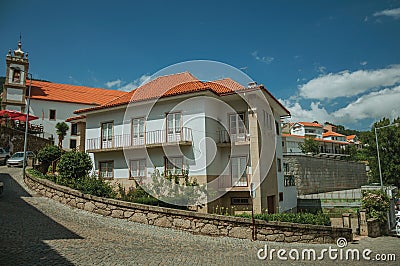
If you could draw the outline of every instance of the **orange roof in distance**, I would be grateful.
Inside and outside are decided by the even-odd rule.
[[[327,133],[323,133],[323,137],[328,137],[332,136],[339,137],[345,137],[345,135],[339,133],[333,132],[325,132]]]
[[[120,91],[116,90],[110,90],[99,88],[95,88],[83,86],[79,86],[66,84],[59,84],[55,83],[32,80],[31,99],[50,101],[66,102],[73,103],[93,105],[101,105],[117,97],[127,94],[127,92]]]
[[[320,124],[312,122],[297,122],[300,124],[307,127],[317,127],[321,128],[324,127]]]

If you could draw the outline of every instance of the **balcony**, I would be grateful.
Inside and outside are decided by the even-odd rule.
[[[166,145],[183,145],[192,146],[192,132],[191,128],[183,127],[178,131],[176,132],[168,132],[164,130],[147,131],[133,136],[134,135],[129,134],[117,135],[110,137],[102,137],[87,139],[86,147],[88,152],[113,151],[121,150],[127,148],[127,149],[144,148],[151,148],[160,147]]]
[[[218,140],[217,145],[221,147],[224,146],[230,146],[231,144],[236,145],[250,144],[250,134],[248,134],[247,130],[243,128],[242,132],[239,132],[235,134],[229,133],[228,131],[224,130],[218,132]]]

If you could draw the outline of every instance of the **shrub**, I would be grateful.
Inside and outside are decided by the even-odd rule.
[[[88,176],[88,172],[92,169],[92,163],[89,155],[84,152],[74,151],[69,151],[62,155],[59,162],[58,166],[58,170],[60,175],[67,183],[72,181],[83,177]]]
[[[48,169],[52,162],[60,158],[61,154],[62,154],[62,150],[57,146],[51,145],[47,145],[49,146],[46,146],[39,151],[37,155],[38,160],[42,163],[42,165],[41,169],[44,174]]]
[[[320,213],[315,214],[309,213],[283,213],[271,214],[263,213],[261,214],[255,214],[253,218],[268,221],[273,221],[286,222],[303,224],[322,225],[330,226],[331,224],[330,218],[326,214]],[[251,214],[244,213],[236,216],[247,218],[251,218]]]
[[[367,217],[370,218],[375,218],[379,220],[382,224],[386,222],[387,220],[387,213],[389,210],[389,199],[386,193],[383,192],[379,190],[372,190],[370,191],[363,191],[362,205],[367,211]]]
[[[116,193],[115,192],[110,184],[103,179],[89,176],[85,176],[77,179],[73,182],[71,187],[82,192],[83,193],[92,195],[100,197],[113,198],[115,198]]]

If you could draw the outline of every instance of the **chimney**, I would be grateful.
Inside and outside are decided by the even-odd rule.
[[[257,86],[257,82],[253,81],[248,83],[248,88],[256,88]]]

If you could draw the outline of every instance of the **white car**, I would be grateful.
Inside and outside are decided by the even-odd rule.
[[[22,167],[23,165],[24,152],[15,152],[7,161],[7,166],[9,167],[14,166],[18,166]],[[28,159],[35,158],[35,154],[31,151],[27,151],[26,157],[27,157],[26,165],[27,165]]]

